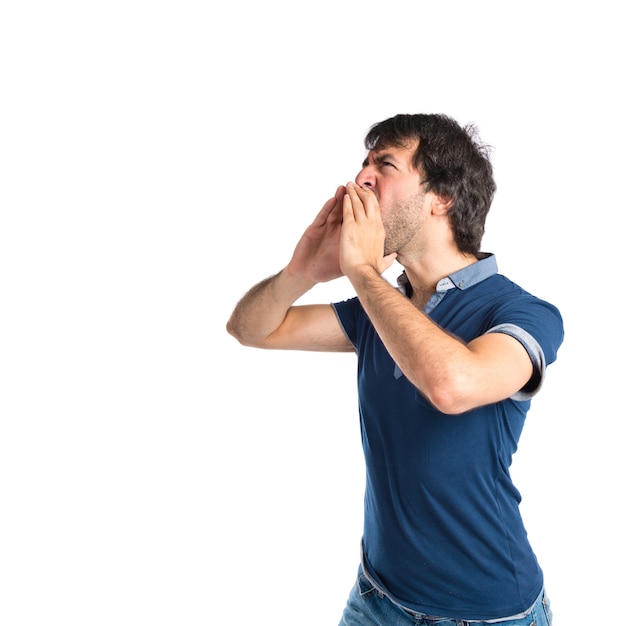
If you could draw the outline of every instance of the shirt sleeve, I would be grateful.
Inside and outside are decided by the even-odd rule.
[[[345,334],[353,346],[357,347],[357,328],[360,314],[363,310],[358,299],[356,297],[340,302],[332,303],[333,308],[340,324]]]
[[[556,360],[557,351],[564,338],[563,322],[559,311],[552,305],[536,298],[530,297],[521,301],[522,306],[516,306],[515,312],[509,307],[502,314],[507,320],[492,326],[486,333],[500,332],[515,338],[522,344],[528,353],[533,366],[533,375],[525,387],[511,397],[519,401],[527,400],[534,396],[540,389],[544,379],[547,366]]]

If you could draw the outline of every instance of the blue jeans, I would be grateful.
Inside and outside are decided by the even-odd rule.
[[[550,626],[552,622],[552,614],[547,596],[542,592],[536,602],[524,616],[494,622],[474,621],[467,621],[440,617],[428,616],[402,607],[391,600],[374,587],[359,567],[357,580],[351,592],[341,620],[338,626],[490,626],[495,623],[504,626]]]

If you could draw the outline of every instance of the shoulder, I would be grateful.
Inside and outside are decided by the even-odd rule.
[[[495,284],[497,288],[495,293],[499,293],[492,309],[490,322],[491,330],[506,328],[519,328],[518,332],[514,333],[520,341],[527,337],[538,344],[544,352],[547,364],[555,360],[557,351],[564,338],[564,322],[559,308],[554,304],[529,292],[504,276],[498,275]]]

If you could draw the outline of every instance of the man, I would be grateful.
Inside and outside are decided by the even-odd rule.
[[[487,150],[471,126],[464,128],[445,115],[398,115],[373,126],[366,136],[367,157],[355,181],[339,187],[304,233],[284,270],[251,288],[234,309],[226,329],[243,344],[260,348],[357,352],[358,386],[362,440],[367,469],[361,566],[339,626],[486,623],[549,625],[552,613],[543,590],[543,574],[527,538],[519,510],[520,495],[511,481],[509,469],[532,397],[537,392],[564,336],[560,311],[498,274],[494,255],[479,252],[485,221],[496,188]],[[357,297],[331,305],[294,305],[297,299],[318,283],[346,275]],[[394,288],[382,275],[396,259],[405,269]]]

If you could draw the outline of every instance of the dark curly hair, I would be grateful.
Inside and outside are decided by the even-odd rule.
[[[461,252],[478,255],[485,227],[485,223],[496,189],[491,162],[489,157],[491,148],[480,142],[477,129],[472,123],[462,128],[454,119],[442,114],[400,114],[372,126],[365,137],[366,150],[378,150],[387,147],[407,146],[417,139],[418,143],[413,159],[414,165],[422,176],[426,191],[432,191],[443,198],[453,200],[448,212],[457,245]]]

